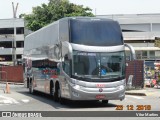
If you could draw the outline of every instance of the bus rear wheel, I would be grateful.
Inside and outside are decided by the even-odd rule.
[[[29,92],[30,94],[34,94],[33,84],[33,80],[31,80],[29,86]]]
[[[55,86],[54,97],[54,101],[58,102],[59,100],[59,89],[60,89],[58,81],[57,83],[56,81]]]
[[[52,81],[50,84],[50,94],[53,98],[54,94],[54,86]]]

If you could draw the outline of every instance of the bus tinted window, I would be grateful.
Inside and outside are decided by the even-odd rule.
[[[81,19],[77,20],[75,19],[71,19],[70,22],[70,39],[71,43],[87,45],[98,46],[108,46],[121,45],[123,44],[123,40],[120,28],[117,22],[108,20],[91,20]]]

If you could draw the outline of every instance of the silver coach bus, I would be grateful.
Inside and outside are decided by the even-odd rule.
[[[125,45],[123,39],[121,30],[118,22],[108,19],[92,17],[72,17],[68,18],[63,18],[29,35],[25,38],[24,49],[25,69],[26,81],[28,85],[30,94],[36,91],[44,92],[53,96],[54,100],[62,102],[66,99],[75,100],[102,100],[103,103],[108,103],[108,100],[123,100],[125,97],[125,89],[126,85],[125,72]],[[133,48],[129,45],[127,45],[131,51],[133,60],[134,58],[134,52]]]

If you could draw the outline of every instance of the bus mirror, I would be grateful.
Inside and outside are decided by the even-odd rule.
[[[72,60],[72,54],[69,53],[68,55],[68,59],[71,60]]]
[[[69,58],[68,53],[66,56],[65,54],[64,60],[69,60]]]
[[[124,44],[126,48],[127,47],[130,49],[131,53],[131,60],[135,60],[136,58],[136,56],[134,48],[129,44]]]
[[[68,59],[71,60],[72,60],[72,48],[71,44],[67,42],[68,46]]]
[[[60,68],[60,63],[57,63],[57,68]]]

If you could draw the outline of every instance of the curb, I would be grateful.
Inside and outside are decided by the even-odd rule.
[[[6,84],[6,83],[14,85],[24,85],[24,83],[11,82],[0,82],[0,84]]]
[[[148,96],[144,93],[135,93],[129,92],[125,92],[125,95],[129,95],[142,96]]]

